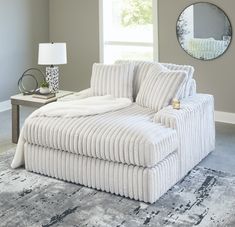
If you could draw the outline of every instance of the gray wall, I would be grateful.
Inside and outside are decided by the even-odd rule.
[[[223,40],[223,36],[226,35],[226,27],[228,24],[227,19],[223,12],[218,10],[218,8],[213,5],[206,3],[199,3],[194,6],[194,37],[197,38],[210,38],[212,37],[218,40]]]
[[[0,0],[0,50],[0,101],[8,100],[10,96],[18,92],[17,81],[24,70],[33,66],[37,66],[37,50],[39,42],[47,42],[49,39],[49,4],[48,0]]]
[[[68,60],[68,64],[60,67],[60,87],[63,89],[68,89],[76,91],[89,87],[92,66],[94,62],[99,62],[99,0],[50,0],[50,40],[54,42],[67,42]]]
[[[91,74],[91,67],[94,62],[99,62],[99,36],[98,13],[99,13],[98,0],[50,0],[50,38],[52,42],[65,41],[68,45],[68,64],[61,67],[61,87],[65,89],[79,90],[88,87]],[[196,70],[195,76],[197,83],[199,92],[209,93],[215,95],[215,100],[216,110],[235,113],[235,101],[234,103],[235,91],[234,87],[235,81],[235,76],[233,68],[235,56],[235,45],[233,41],[227,52],[221,57],[213,61],[208,61],[204,62],[199,60],[193,59],[184,52],[179,45],[176,36],[176,20],[183,9],[191,3],[200,1],[179,0],[175,1],[169,0],[159,0],[159,53],[160,61],[165,62],[172,62],[182,64],[190,64],[194,66]],[[227,13],[233,25],[235,23],[235,15],[233,12],[235,5],[235,0],[209,0],[223,9]]]
[[[48,41],[48,15],[47,8],[48,0],[0,0],[0,20],[1,34],[0,39],[2,47],[0,53],[0,75],[1,79],[0,84],[0,101],[9,99],[9,96],[17,91],[16,83],[19,76],[23,70],[37,63],[37,43]],[[89,86],[92,64],[99,61],[99,13],[98,0],[50,0],[50,40],[56,42],[67,42],[68,46],[68,64],[61,67],[61,88],[66,89],[79,90]],[[159,0],[159,52],[160,61],[165,62],[172,62],[182,64],[190,64],[194,66],[196,70],[195,78],[196,78],[199,92],[209,93],[215,95],[216,110],[235,113],[235,101],[234,103],[235,91],[234,87],[235,81],[235,76],[233,68],[235,56],[235,45],[233,41],[227,52],[221,57],[212,61],[202,61],[194,59],[187,55],[181,48],[178,43],[176,36],[176,20],[183,9],[189,4],[189,0]],[[211,0],[212,3],[216,4],[226,12],[234,26],[235,23],[235,15],[233,12],[235,5],[235,0]],[[190,1],[190,3],[199,2],[200,1]]]
[[[234,87],[235,83],[234,62],[235,56],[235,42],[233,40],[229,49],[222,57],[212,61],[203,61],[192,58],[183,51],[178,43],[176,36],[176,20],[183,9],[191,3],[201,1],[176,0],[178,1],[166,0],[159,0],[159,45],[160,61],[165,62],[170,62],[182,64],[189,64],[194,66],[196,70],[195,77],[197,83],[198,91],[200,92],[213,94],[215,98],[215,106],[217,111],[231,112],[235,114],[235,91]],[[235,27],[235,13],[234,15],[235,4],[235,0],[208,0],[222,8],[226,13],[230,19],[233,26]]]

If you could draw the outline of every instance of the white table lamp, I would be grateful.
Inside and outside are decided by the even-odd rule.
[[[49,84],[51,92],[58,92],[59,88],[59,67],[54,65],[68,64],[67,63],[67,58],[66,43],[40,43],[39,45],[38,58],[38,64],[41,65],[51,65],[48,67],[46,67],[46,79]]]

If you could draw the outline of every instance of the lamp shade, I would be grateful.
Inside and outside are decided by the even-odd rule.
[[[66,43],[41,43],[39,44],[38,59],[38,64],[41,65],[54,65],[67,64],[67,58]]]

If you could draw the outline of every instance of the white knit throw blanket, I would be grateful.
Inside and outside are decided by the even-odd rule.
[[[27,124],[27,121],[32,118],[44,116],[47,117],[76,118],[82,116],[90,116],[99,114],[103,114],[109,112],[118,110],[124,108],[128,106],[132,103],[130,99],[124,98],[114,98],[108,95],[106,96],[98,96],[90,97],[83,99],[78,99],[74,98],[71,100],[67,98],[61,101],[55,102],[44,106],[33,112],[26,120],[24,125]],[[16,150],[11,166],[13,168],[18,168],[24,164],[24,146],[25,142],[24,135],[24,126],[21,131]]]

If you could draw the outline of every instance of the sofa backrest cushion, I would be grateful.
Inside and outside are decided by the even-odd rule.
[[[185,98],[187,98],[189,95],[190,91],[191,81],[193,77],[194,71],[194,67],[193,67],[189,65],[181,65],[166,63],[162,63],[163,66],[170,70],[175,70],[186,71],[187,73],[187,80],[184,88],[182,92],[182,97],[180,97],[180,99]]]
[[[136,99],[136,103],[141,106],[153,109],[157,112],[170,104],[173,98],[177,98],[178,99],[187,80],[187,73],[184,71],[179,71],[161,70],[158,65],[151,67],[148,73],[145,80],[141,85],[139,92]]]
[[[139,61],[123,60],[119,60],[114,63],[119,64],[130,63],[130,62],[134,64],[135,68],[134,70],[133,87],[133,96],[134,100],[135,100],[139,91],[141,85],[144,80],[145,79],[148,72],[151,67],[154,66],[155,62]]]
[[[193,79],[191,79],[190,84],[189,96],[197,95],[196,94],[197,90],[196,81]]]
[[[91,90],[93,95],[96,96],[107,95],[111,95],[114,97],[119,98],[124,97],[133,100],[133,82],[134,64],[107,65],[101,64],[99,63],[95,63],[94,65],[93,63],[91,82]]]
[[[139,91],[140,87],[146,76],[149,70],[153,65],[158,64],[160,64],[156,62],[144,61],[120,60],[119,60],[114,63],[119,64],[129,63],[132,62],[135,66],[133,84],[133,96],[134,100],[135,100]],[[187,72],[187,81],[182,90],[182,93],[180,97],[178,98],[182,99],[185,98],[189,96],[190,83],[190,79],[194,78],[193,77],[194,69],[192,66],[186,65],[180,65],[165,63],[160,63],[163,66],[163,69],[167,68],[167,69],[176,71],[177,70],[183,71]]]

